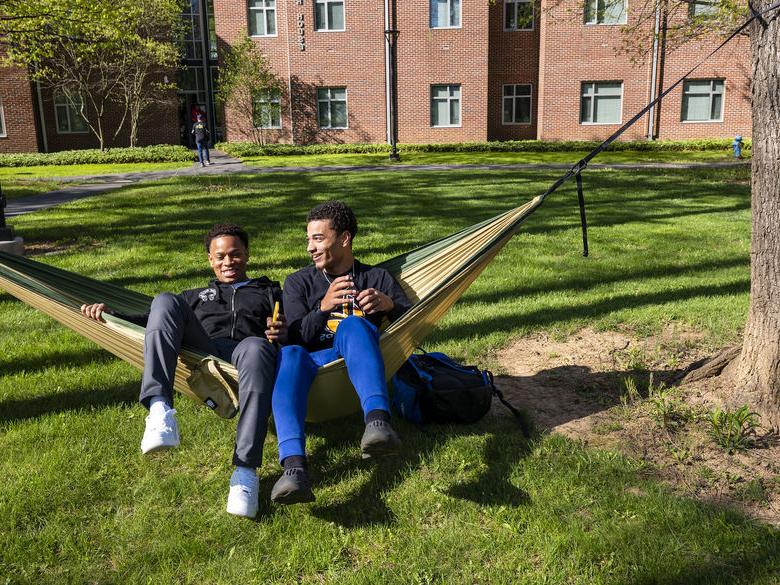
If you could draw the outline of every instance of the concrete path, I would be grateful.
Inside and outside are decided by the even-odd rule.
[[[475,164],[453,165],[440,164],[418,165],[406,165],[402,164],[349,166],[335,165],[324,166],[266,167],[254,167],[245,165],[239,160],[219,151],[211,150],[212,165],[203,168],[197,163],[189,167],[166,171],[155,171],[67,177],[57,178],[62,182],[79,184],[44,194],[18,198],[7,203],[6,216],[12,217],[53,207],[63,203],[107,192],[141,182],[177,177],[207,175],[219,175],[236,173],[257,174],[314,172],[326,173],[349,172],[367,172],[473,170],[528,170],[532,169],[569,170],[574,163],[560,164]],[[590,164],[589,168],[630,170],[655,169],[727,168],[748,165],[749,161],[736,162],[690,163],[640,163]]]

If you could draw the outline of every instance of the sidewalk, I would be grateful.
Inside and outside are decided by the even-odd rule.
[[[331,165],[327,166],[255,167],[245,165],[239,160],[219,151],[211,150],[211,166],[201,167],[198,162],[187,168],[165,171],[155,171],[67,177],[57,179],[63,182],[80,184],[40,195],[18,198],[7,203],[5,216],[12,217],[45,209],[71,201],[104,193],[144,181],[150,181],[175,177],[207,175],[220,175],[237,173],[248,174],[298,173],[304,172],[321,173],[356,172],[389,172],[467,170],[519,170],[542,169],[568,171],[574,164],[527,163],[517,164],[474,164],[452,165],[441,164],[419,165],[405,165],[401,164],[352,166]],[[728,168],[749,165],[749,161],[738,162],[692,163],[640,163],[590,164],[587,168],[626,170],[660,169]]]

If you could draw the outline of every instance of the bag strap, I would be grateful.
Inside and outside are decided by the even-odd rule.
[[[502,392],[495,386],[493,373],[486,370],[490,383],[491,387],[493,393],[498,399],[514,416],[520,427],[522,435],[526,438],[530,438],[531,434],[531,430],[527,415],[510,404],[504,397]]]

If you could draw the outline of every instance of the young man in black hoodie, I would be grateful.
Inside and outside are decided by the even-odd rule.
[[[249,254],[248,234],[236,224],[217,224],[205,236],[205,245],[209,262],[216,277],[207,287],[184,291],[180,294],[163,293],[155,297],[147,315],[116,315],[145,326],[144,365],[140,401],[149,411],[141,446],[142,453],[178,446],[181,441],[173,407],[173,387],[177,358],[182,345],[188,345],[215,355],[235,365],[239,375],[239,414],[233,458],[236,468],[231,478],[227,511],[236,516],[255,517],[258,507],[258,480],[255,469],[261,464],[263,443],[266,435],[278,350],[275,342],[286,343],[287,329],[283,315],[272,321],[274,305],[281,296],[279,284],[264,277],[249,278],[246,271]],[[81,306],[82,314],[101,321],[101,313],[111,310],[101,303]]]
[[[386,270],[363,264],[354,258],[351,245],[357,232],[357,221],[351,209],[342,202],[331,201],[311,209],[307,219],[307,249],[314,263],[285,279],[283,294],[285,312],[289,326],[289,340],[292,345],[283,348],[273,395],[273,411],[279,446],[279,457],[285,471],[272,490],[271,499],[278,503],[289,504],[315,500],[306,470],[304,423],[309,389],[319,366],[344,357],[350,379],[360,399],[366,425],[361,442],[362,456],[366,458],[397,452],[401,442],[390,425],[389,405],[383,360],[379,347],[379,328],[385,320],[394,321],[411,305],[402,288]]]

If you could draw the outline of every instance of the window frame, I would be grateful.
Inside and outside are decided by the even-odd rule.
[[[600,2],[604,2],[606,0],[585,0],[583,12],[584,26],[615,26],[627,24],[628,6],[628,0],[623,0],[623,5],[622,18],[615,22],[602,22],[598,20],[599,11],[598,7]],[[595,19],[591,21],[587,20],[588,12],[587,7],[592,4],[595,4],[596,8],[593,12]],[[603,15],[606,11],[602,10],[601,14]]]
[[[691,0],[688,7],[688,19],[701,19],[708,18],[718,13],[719,5],[719,0]],[[700,6],[709,7],[699,14],[695,14],[696,6]]]
[[[317,118],[318,128],[321,130],[342,130],[349,129],[349,118],[348,95],[347,86],[329,86],[325,87],[317,87]],[[345,126],[333,126],[332,121],[333,117],[331,104],[335,101],[342,101],[333,99],[331,92],[335,90],[344,90],[344,97],[343,101],[345,106]],[[320,114],[320,102],[324,102],[328,103],[328,110],[329,126],[323,126]],[[320,91],[328,91],[328,96],[326,100],[320,98]]]
[[[53,99],[53,103],[55,118],[55,124],[57,135],[74,134],[89,134],[90,130],[87,120],[84,120],[79,111],[77,106],[68,96],[61,92],[55,92]],[[68,125],[68,130],[60,130],[60,116],[58,112],[59,108],[65,108]],[[73,130],[73,121],[71,117],[71,112],[83,120],[85,127],[83,130]],[[77,96],[79,100],[83,103],[81,96]],[[63,99],[64,102],[58,101]]]
[[[0,98],[0,138],[7,138],[7,128],[6,124],[4,108],[4,104],[2,98]]]
[[[504,32],[526,32],[535,30],[535,0],[504,0],[503,27]],[[507,16],[507,11],[509,6],[512,5],[515,7],[515,16],[514,23],[516,24],[517,20],[516,16],[517,4],[531,4],[532,15],[529,28],[518,28],[514,26],[510,28],[506,28]]]
[[[529,126],[533,124],[533,83],[511,83],[502,85],[502,94],[501,111],[502,125],[507,126]],[[515,108],[516,98],[518,97],[528,97],[529,103],[529,122],[506,122],[504,118],[504,108],[505,100],[511,99],[512,105],[513,121],[516,113]],[[504,93],[507,87],[514,87],[516,92],[519,86],[528,86],[529,92],[527,96],[523,95],[518,96],[515,92],[512,96],[508,96]]]
[[[314,11],[314,32],[346,32],[346,4],[345,0],[314,0],[312,7]],[[342,8],[342,14],[343,28],[338,29],[329,27],[322,28],[318,28],[317,17],[317,5],[325,5],[325,14],[326,22],[328,19],[328,6],[331,4],[340,4]]]
[[[247,30],[251,29],[250,24],[255,21],[251,18],[252,12],[262,12],[264,16],[264,20],[266,31],[268,30],[268,20],[267,15],[269,11],[273,11],[273,18],[274,34],[260,34],[249,32],[248,36],[255,38],[278,37],[278,22],[277,18],[278,4],[278,0],[260,0],[264,3],[264,7],[256,7],[250,6],[251,0],[247,0]],[[273,1],[274,7],[270,8],[265,4],[270,1]]]
[[[579,96],[580,102],[580,106],[579,125],[590,126],[619,125],[622,123],[623,113],[624,82],[620,80],[600,80],[596,81],[584,81],[580,82],[580,92]],[[593,114],[597,97],[596,86],[600,84],[616,84],[620,83],[619,111],[618,120],[613,122],[582,121],[582,105],[583,97],[590,97],[593,100],[591,110],[591,118],[593,118]],[[586,85],[593,85],[593,93],[589,96],[585,96],[583,90]]]
[[[430,128],[455,128],[462,127],[462,101],[463,97],[462,88],[462,84],[431,84],[429,97],[430,119]],[[448,94],[446,101],[448,105],[455,99],[458,101],[458,124],[434,124],[433,116],[434,114],[434,99],[441,102],[442,98],[434,98],[434,88],[439,88],[444,87],[448,89]],[[457,98],[454,98],[449,94],[452,92],[452,88],[458,88],[459,94]],[[447,108],[448,113],[451,113],[451,107]]]
[[[681,94],[681,103],[680,120],[682,124],[721,123],[724,121],[726,82],[726,78],[703,78],[699,79],[689,79],[683,82],[683,86]],[[710,89],[707,94],[709,97],[709,106],[708,111],[712,112],[712,99],[713,95],[721,95],[720,111],[720,115],[718,119],[695,120],[688,120],[684,118],[685,113],[686,85],[691,82],[702,82],[706,81],[710,83]],[[722,85],[722,90],[718,93],[713,90],[713,84],[719,81]],[[700,93],[694,95],[704,95]]]
[[[449,24],[446,26],[435,26],[433,20],[433,5],[438,0],[429,0],[429,28],[432,30],[439,30],[458,29],[462,28],[462,8],[463,0],[446,0],[448,7],[447,13],[449,21],[449,16],[451,13],[451,3],[457,1],[458,3],[458,24],[456,25]]]
[[[281,91],[262,91],[253,98],[253,118],[252,122],[254,127],[261,130],[280,130],[283,128],[281,104]],[[264,104],[268,107],[272,105],[278,106],[278,113],[279,125],[257,125],[256,121],[258,117],[262,118],[261,110]]]

